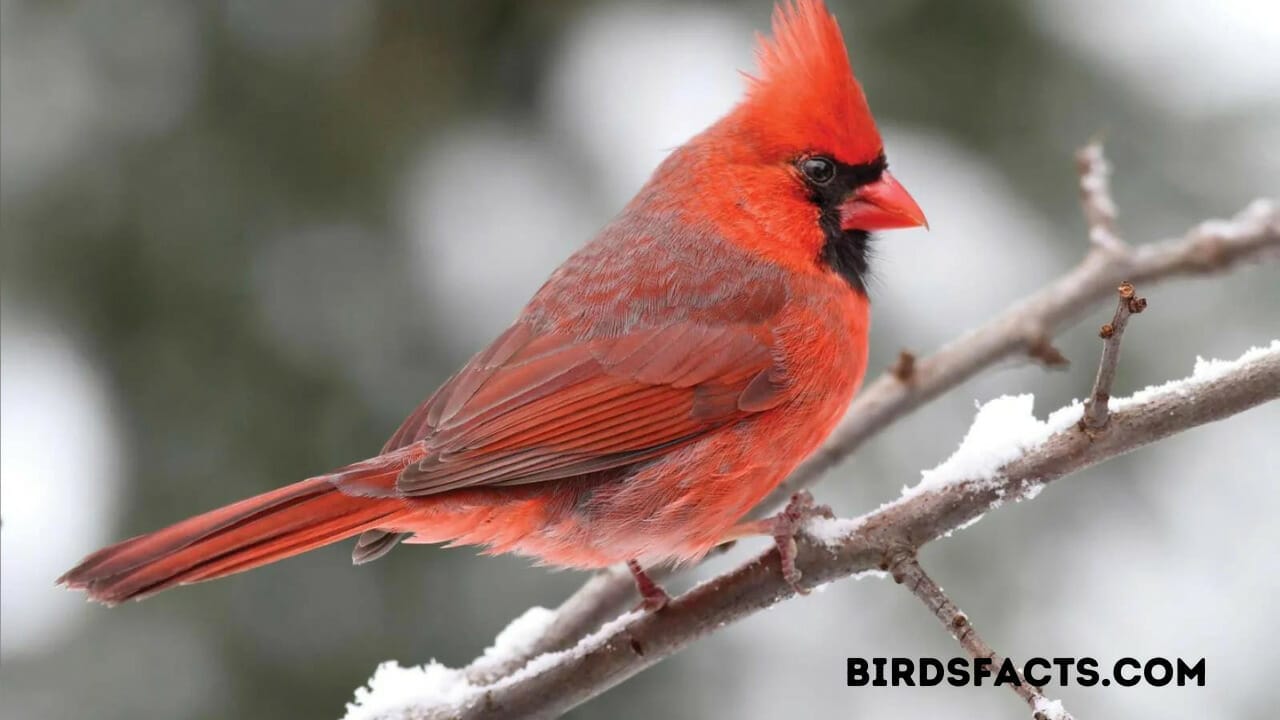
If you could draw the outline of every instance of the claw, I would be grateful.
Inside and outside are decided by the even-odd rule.
[[[816,504],[811,493],[801,490],[794,494],[786,507],[780,512],[770,518],[771,532],[779,553],[782,576],[798,595],[809,595],[809,590],[799,585],[802,574],[795,565],[797,550],[795,537],[809,519],[818,516],[834,519],[834,514],[829,506]]]
[[[654,612],[664,609],[670,602],[671,598],[665,590],[648,576],[636,560],[627,560],[627,566],[632,574],[642,601],[636,608]]]

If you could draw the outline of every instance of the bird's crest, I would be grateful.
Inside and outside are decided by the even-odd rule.
[[[882,143],[862,90],[852,71],[843,38],[836,20],[821,0],[784,0],[774,8],[771,38],[758,35],[757,54],[759,76],[749,76],[749,91],[737,112],[763,145],[761,149],[771,153],[784,153],[806,148],[834,153],[843,163],[858,164],[873,161],[881,154]]]

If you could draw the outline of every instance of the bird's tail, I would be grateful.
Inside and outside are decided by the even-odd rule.
[[[244,500],[183,521],[158,531],[130,539],[93,553],[57,580],[59,584],[86,591],[91,599],[108,605],[145,597],[171,587],[230,575],[321,547],[375,528],[394,526],[397,515],[406,511],[403,502],[394,498],[345,494],[336,483],[358,482],[365,486],[392,486],[404,462],[401,458],[385,456],[340,470],[333,475],[313,478]]]

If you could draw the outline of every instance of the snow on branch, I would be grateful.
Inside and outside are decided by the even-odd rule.
[[[1066,428],[1066,423],[1080,411],[1078,402],[1052,414],[1045,423],[1033,420],[1031,395],[988,403],[980,410],[960,448],[938,468],[924,473],[921,483],[911,490],[904,489],[903,496],[908,497],[964,478],[999,477],[1000,469]],[[974,659],[985,659],[1000,666],[1005,661],[979,634],[969,618],[920,565],[914,548],[908,548],[892,556],[888,563],[893,579],[911,590]],[[1110,418],[1109,400],[1119,358],[1120,343],[1129,317],[1146,309],[1147,301],[1137,295],[1133,284],[1126,282],[1117,287],[1118,302],[1112,321],[1102,326],[1099,334],[1105,343],[1093,390],[1084,404],[1077,427],[1091,438],[1104,431]],[[1049,699],[1015,670],[1019,682],[1007,686],[1031,708],[1034,720],[1073,720],[1060,701]],[[1022,498],[1029,498],[1038,492],[1042,485],[1034,485]],[[1032,417],[1030,424],[1018,419]],[[1201,372],[1198,366],[1193,379]],[[958,528],[972,524],[973,519]]]
[[[1042,289],[1017,302],[995,318],[922,358],[906,352],[890,371],[864,386],[827,442],[756,508],[757,518],[786,503],[792,494],[813,484],[873,437],[912,411],[989,368],[1018,355],[1027,355],[1051,365],[1066,361],[1051,343],[1051,337],[1076,323],[1084,314],[1114,293],[1117,284],[1127,279],[1145,285],[1182,277],[1219,273],[1247,264],[1280,258],[1280,213],[1270,200],[1256,200],[1230,220],[1209,220],[1189,230],[1184,237],[1115,252],[1091,248],[1081,263]],[[557,609],[555,619],[527,657],[512,657],[502,671],[513,672],[533,655],[566,647],[637,602],[631,577],[625,569],[614,568],[595,574]],[[663,576],[660,568],[649,572],[657,580]]]
[[[1192,377],[1109,402],[1108,421],[1101,432],[1081,430],[1084,405],[1076,402],[1040,421],[1031,414],[1031,396],[1000,397],[983,406],[959,451],[896,500],[861,518],[813,521],[799,544],[797,563],[807,588],[838,578],[887,571],[893,559],[911,556],[920,545],[974,522],[1006,501],[1032,498],[1048,481],[1183,430],[1224,417],[1275,397],[1280,390],[1280,342],[1231,362],[1199,362]],[[483,656],[464,669],[452,670],[434,662],[417,669],[384,664],[348,710],[347,720],[462,718],[553,717],[597,695],[718,628],[789,596],[793,591],[780,577],[774,552],[690,590],[659,613],[618,615],[637,601],[628,572],[615,568],[596,574],[553,612],[538,607],[515,621]],[[986,369],[1020,354],[1052,366],[1066,362],[1051,339],[1109,296],[1124,279],[1145,285],[1175,278],[1211,274],[1280,257],[1280,213],[1270,200],[1256,200],[1230,220],[1205,221],[1177,239],[1132,247],[1120,241],[1098,242],[1100,224],[1115,238],[1108,164],[1096,143],[1076,156],[1091,247],[1079,265],[983,325],[922,358],[904,351],[895,367],[864,387],[828,441],[755,510],[759,517],[812,483],[893,422]],[[1045,718],[1069,718],[1059,702],[1034,696],[1034,710]]]
[[[1248,263],[1280,259],[1280,212],[1270,200],[1256,200],[1232,219],[1206,221],[1189,230],[1185,237],[1141,246],[1122,256],[1090,251],[1080,264],[1042,289],[1017,302],[994,319],[956,339],[929,356],[915,359],[908,383],[888,373],[862,388],[844,419],[824,445],[788,478],[787,482],[761,504],[763,508],[782,505],[793,492],[808,486],[893,422],[978,373],[1019,354],[1041,353],[1053,335],[1072,325],[1098,303],[1113,295],[1118,284],[1127,280],[1144,286],[1171,279],[1220,272]]]
[[[430,718],[451,718],[463,708],[480,701],[486,693],[496,691],[537,676],[548,668],[589,651],[643,614],[637,610],[620,616],[602,626],[569,649],[540,655],[516,672],[487,685],[475,684],[468,679],[467,670],[451,669],[433,660],[422,666],[406,668],[391,660],[379,666],[367,687],[356,690],[354,703],[349,704],[344,720],[378,720]],[[527,651],[530,644],[540,636],[554,615],[552,610],[534,606],[510,623],[497,637],[494,644],[468,669],[475,669],[486,664],[500,666],[510,658]]]
[[[857,519],[814,519],[798,544],[797,564],[803,574],[799,584],[808,588],[866,571],[891,569],[896,557],[913,555],[923,545],[967,525],[1006,502],[1034,497],[1046,483],[1191,428],[1232,415],[1280,396],[1280,339],[1266,347],[1253,349],[1234,361],[1198,361],[1193,375],[1114,401],[1105,433],[1087,433],[1078,426],[1084,404],[1077,402],[1040,421],[1031,413],[1031,396],[1001,397],[984,406],[957,453],[897,499]],[[774,549],[732,571],[693,588],[657,613],[629,613],[605,625],[570,649],[537,657],[520,670],[485,687],[470,684],[462,671],[448,670],[434,663],[417,670],[381,670],[349,710],[347,720],[410,720],[553,717],[593,697],[711,633],[793,595],[795,590],[782,578]],[[521,637],[498,643],[519,645],[528,641],[524,631],[507,631]],[[547,622],[546,611],[535,611],[537,627]],[[1055,702],[1035,697],[1034,703],[1049,709]]]

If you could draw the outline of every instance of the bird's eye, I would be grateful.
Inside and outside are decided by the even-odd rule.
[[[823,156],[809,156],[799,161],[799,169],[809,181],[817,185],[825,185],[833,180],[836,174],[836,166],[833,160]]]

